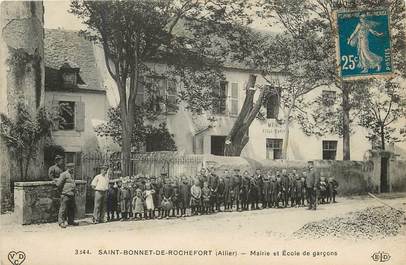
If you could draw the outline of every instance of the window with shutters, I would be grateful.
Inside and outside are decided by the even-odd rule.
[[[167,79],[162,77],[147,77],[145,79],[144,86],[141,92],[137,92],[137,97],[141,98],[137,102],[141,103],[148,102],[148,107],[151,111],[162,112],[169,114],[176,112],[177,108],[177,85],[176,81]]]
[[[75,128],[75,102],[71,101],[59,101],[59,130],[74,130]]]
[[[228,82],[226,81],[221,81],[218,87],[213,88],[213,113],[216,114],[225,114],[226,112],[226,103],[228,92]]]
[[[238,115],[239,108],[238,103],[238,98],[239,94],[238,87],[238,83],[232,83],[231,85],[231,89],[230,106],[230,115]]]
[[[266,141],[266,158],[269,159],[274,160],[283,158],[282,157],[282,149],[283,139],[279,139],[267,138]]]
[[[84,131],[85,127],[85,106],[84,102],[78,101],[53,101],[53,105],[57,110],[59,114],[57,118],[55,119],[54,130],[59,130],[70,131],[75,130],[79,132]]]
[[[274,88],[276,89],[272,89],[271,92],[268,97],[266,103],[266,111],[267,111],[266,115],[267,119],[278,119],[280,104],[280,94],[281,90],[278,88]]]
[[[337,146],[337,141],[322,141],[323,155],[323,160],[336,160]]]

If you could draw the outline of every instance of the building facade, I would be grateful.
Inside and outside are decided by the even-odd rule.
[[[96,63],[93,44],[79,36],[77,32],[57,29],[45,29],[45,102],[47,107],[57,112],[60,117],[56,120],[52,135],[55,144],[64,148],[65,152],[65,163],[72,162],[76,164],[80,163],[82,153],[95,151],[100,148],[100,139],[95,135],[94,127],[104,121],[108,107],[106,96],[106,92],[102,84],[102,79]]]
[[[178,150],[187,154],[205,154],[224,155],[225,140],[239,114],[245,98],[245,86],[250,74],[257,74],[257,85],[266,85],[266,82],[256,71],[237,67],[225,67],[224,72],[225,80],[219,83],[219,87],[215,88],[221,99],[212,112],[201,115],[195,115],[188,111],[183,103],[179,104],[177,111],[166,111],[165,115],[159,116],[157,123],[166,122],[169,131],[173,134]],[[281,123],[283,116],[278,99],[275,95],[268,99],[269,105],[265,104],[261,111],[264,115],[264,119],[255,119],[249,129],[249,141],[242,152],[242,156],[254,159],[281,159],[282,153],[282,148],[286,130],[285,125]],[[322,137],[308,136],[304,133],[299,124],[293,122],[289,128],[287,159],[292,160],[342,160],[343,154],[342,138],[337,135],[326,135]],[[351,159],[356,160],[363,160],[365,153],[372,148],[366,137],[367,131],[361,127],[356,127],[351,137]],[[168,103],[172,103],[176,99],[176,94],[182,84],[178,84],[160,79],[154,78],[152,82],[156,82],[159,88],[160,94],[165,96]],[[339,93],[327,87],[321,87],[306,94],[306,100],[311,100],[321,95],[335,95]],[[115,88],[114,83],[106,81],[109,85],[107,96],[114,106],[118,104],[117,95],[113,96]],[[158,75],[163,73],[167,70],[167,66],[162,64],[149,65]],[[137,104],[144,102],[147,96],[145,90],[139,89],[136,100]],[[283,79],[283,75],[275,73],[273,79]],[[102,68],[102,56],[98,56],[101,60],[99,64]],[[160,108],[165,109],[165,105]],[[215,121],[211,120],[214,116]]]

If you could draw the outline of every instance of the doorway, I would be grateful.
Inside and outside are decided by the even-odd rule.
[[[224,152],[226,136],[211,136],[211,154],[220,156],[224,156]]]
[[[387,157],[382,157],[381,160],[381,169],[380,180],[381,178],[380,184],[380,188],[381,192],[389,192],[389,176],[388,178],[389,158]]]

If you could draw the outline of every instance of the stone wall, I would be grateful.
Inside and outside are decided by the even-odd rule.
[[[406,160],[391,160],[389,166],[389,179],[391,187],[392,192],[405,192],[406,190]]]
[[[320,173],[320,175],[326,177],[326,178],[333,177],[338,181],[339,185],[338,190],[338,194],[343,195],[353,195],[364,194],[368,192],[378,192],[378,183],[374,181],[374,177],[373,173],[374,165],[371,161],[331,161],[321,160],[319,161],[315,161],[315,167]]]
[[[16,182],[14,188],[14,204],[15,202],[14,212],[18,224],[29,224],[53,222],[57,221],[60,199],[60,193],[53,181],[36,181],[34,182]],[[76,180],[76,194],[75,198],[76,202],[76,209],[75,218],[77,219],[85,217],[86,191],[86,181]]]
[[[43,28],[44,16],[43,18],[44,10],[42,1],[0,1],[0,8],[0,112],[12,118],[15,114],[15,107],[16,99],[21,96],[26,103],[30,106],[30,110],[33,111],[43,103],[44,87],[44,49],[43,40],[44,32]],[[12,182],[21,179],[6,146],[0,139],[0,213],[12,210]],[[30,178],[35,179],[41,174],[43,152],[39,151],[36,159],[30,168],[31,175]]]
[[[334,177],[339,183],[338,193],[341,195],[346,195],[363,194],[374,189],[374,183],[372,183],[373,169],[373,163],[366,161],[350,161],[328,160],[314,160],[314,170],[324,177]],[[263,170],[279,170],[286,169],[289,171],[295,169],[300,173],[307,170],[307,161],[277,160],[265,160],[261,161],[260,160]]]
[[[381,162],[380,158],[382,154],[378,153],[374,154],[365,161],[320,160],[314,160],[315,170],[322,176],[327,178],[334,177],[339,183],[338,193],[341,195],[352,195],[365,194],[368,192],[372,192],[376,193],[380,192],[380,186]],[[229,157],[209,155],[194,155],[194,162],[186,167],[182,161],[178,159],[176,163],[169,162],[169,176],[174,177],[183,175],[190,176],[194,175],[203,167],[213,166],[216,174],[220,176],[224,176],[224,170],[227,169],[232,172],[235,169],[239,169],[242,173],[246,170],[252,175],[258,167],[264,171],[272,170],[273,171],[285,169],[289,171],[295,169],[300,173],[307,170],[307,161],[297,160],[257,160],[241,157]],[[388,174],[390,190],[396,192],[401,191],[406,192],[406,160],[396,160],[393,155],[389,162],[389,169]],[[160,173],[165,167],[162,161],[158,163],[146,158],[149,155],[140,155],[136,164],[139,169],[145,169],[135,172],[152,175],[160,175]],[[150,169],[155,168],[155,170]]]

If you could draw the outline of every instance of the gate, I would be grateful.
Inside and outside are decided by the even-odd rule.
[[[203,155],[186,155],[175,152],[165,152],[133,153],[131,156],[129,176],[133,176],[140,174],[151,176],[159,176],[163,173],[170,177],[178,177],[183,175],[188,176],[196,176],[202,165],[203,161]],[[92,153],[82,154],[81,158],[82,174],[82,179],[87,182],[86,205],[86,212],[88,213],[92,212],[94,203],[94,193],[90,185],[94,177],[95,176],[100,173],[100,167],[107,163],[113,171],[112,179],[123,177],[121,173],[121,166],[122,162],[121,153],[106,153],[94,152]]]

